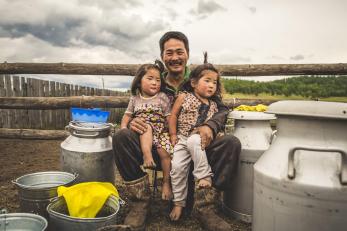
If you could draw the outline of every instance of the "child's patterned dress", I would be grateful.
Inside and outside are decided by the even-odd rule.
[[[166,120],[166,117],[170,115],[171,104],[169,99],[164,92],[160,92],[154,96],[150,98],[145,98],[140,95],[132,96],[129,103],[128,107],[125,113],[131,114],[133,118],[134,117],[144,118],[147,124],[151,125],[153,132],[153,144],[158,148],[162,148],[166,150],[169,154],[173,154],[173,148],[170,142],[170,138],[168,132],[168,128]]]

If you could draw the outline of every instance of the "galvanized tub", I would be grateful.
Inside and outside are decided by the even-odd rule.
[[[94,181],[103,182],[109,182],[114,184],[115,178],[115,165],[114,156],[112,148],[112,140],[110,134],[112,126],[106,123],[88,123],[71,121],[67,127],[71,134],[70,136],[61,143],[61,162],[62,170],[73,173],[75,172],[79,174],[77,181],[77,183]]]
[[[277,135],[270,147],[259,159],[254,166],[254,186],[253,231],[294,231],[343,231],[347,230],[347,107],[347,103],[339,103],[307,101],[280,101],[269,106],[267,112],[276,114],[277,120]]]
[[[20,207],[21,212],[35,213],[48,218],[48,214],[46,210],[47,205],[51,202],[51,200],[57,197],[57,187],[62,185],[67,186],[71,185],[76,179],[76,175],[67,172],[53,171],[49,171],[45,172],[39,172],[25,175],[18,178],[12,182],[18,187]]]
[[[45,218],[41,216],[35,214],[25,213],[10,213],[6,214],[0,214],[0,231],[44,231],[47,227],[47,222]]]
[[[274,133],[271,128],[270,121],[275,119],[275,116],[270,114],[266,114],[262,112],[242,111],[232,111],[229,115],[230,118],[234,120],[234,130],[233,135],[239,138],[242,147],[239,159],[239,164],[236,176],[230,184],[230,188],[224,191],[222,206],[224,213],[229,216],[248,223],[252,222],[253,198],[253,165],[264,152],[269,148],[272,137]]]
[[[118,219],[118,213],[120,206],[119,199],[114,196],[110,196],[101,210],[97,215],[96,218],[78,218],[69,216],[67,206],[64,198],[60,197],[48,205],[47,210],[49,214],[50,229],[54,231],[62,231],[60,230],[69,231],[94,231],[102,227],[109,225],[113,225],[117,223]]]

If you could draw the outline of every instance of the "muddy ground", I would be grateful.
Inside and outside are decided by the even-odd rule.
[[[10,181],[29,173],[44,171],[60,170],[60,164],[59,160],[60,154],[60,146],[61,140],[48,141],[46,140],[28,140],[6,139],[0,139],[0,167],[1,171],[0,178],[0,208],[5,208],[10,212],[20,212],[18,194],[16,187]],[[167,218],[168,210],[168,205],[160,200],[160,192],[157,191],[155,201],[151,208],[151,213],[147,223],[147,230],[151,231],[164,230],[186,231],[189,230],[203,230],[194,215],[176,224],[171,223]],[[234,221],[226,217],[224,217],[233,227],[233,231],[247,231],[251,230],[250,226],[245,224]],[[121,195],[126,199],[126,193],[122,184],[119,176],[116,176],[116,183]]]

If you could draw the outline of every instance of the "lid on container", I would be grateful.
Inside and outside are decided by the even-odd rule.
[[[347,103],[328,102],[314,101],[307,101],[291,100],[289,101],[279,101],[274,103],[270,105],[265,113],[269,113],[279,115],[287,115],[304,116],[315,117],[326,118],[343,119],[347,119]]]
[[[69,127],[73,129],[75,129],[81,131],[99,131],[110,130],[112,125],[108,123],[100,123],[86,122],[82,122],[72,121],[69,123]]]
[[[273,120],[277,118],[274,115],[270,114],[266,114],[262,112],[246,111],[233,111],[229,113],[229,117],[238,120]]]

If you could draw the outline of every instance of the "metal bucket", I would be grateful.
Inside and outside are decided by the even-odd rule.
[[[110,124],[102,123],[88,123],[71,121],[67,127],[67,128],[72,134],[61,143],[61,162],[62,170],[65,171],[74,173],[75,172],[79,174],[79,178],[77,179],[77,183],[94,181],[115,183],[115,165],[114,156],[112,148],[112,140],[110,135],[112,126]]]
[[[235,128],[233,134],[235,136],[240,140],[242,149],[241,150],[239,161],[239,165],[235,179],[230,184],[230,188],[224,191],[223,196],[223,202],[222,204],[223,210],[227,215],[247,223],[251,223],[252,219],[253,201],[253,165],[259,158],[270,146],[270,141],[272,138],[274,133],[271,128],[270,124],[270,120],[274,120],[276,119],[274,115],[266,114],[262,112],[242,111],[234,111],[229,114],[230,118],[234,119]]]
[[[21,230],[30,231],[44,231],[47,227],[47,222],[45,218],[41,216],[35,214],[25,213],[10,213],[8,214],[0,214],[0,231],[17,231]]]
[[[47,210],[49,214],[50,229],[54,231],[62,231],[60,230],[69,231],[94,231],[102,227],[109,225],[113,225],[117,223],[118,219],[118,213],[120,206],[118,197],[110,196],[101,210],[97,215],[96,218],[78,218],[69,216],[67,206],[64,197],[60,197],[48,205]]]
[[[12,182],[18,187],[20,204],[20,208],[21,212],[35,213],[48,218],[48,214],[46,210],[47,205],[51,202],[51,200],[57,197],[57,187],[62,185],[67,186],[71,185],[74,181],[76,179],[76,175],[67,172],[51,171],[47,172],[39,172],[25,175],[18,178]]]

